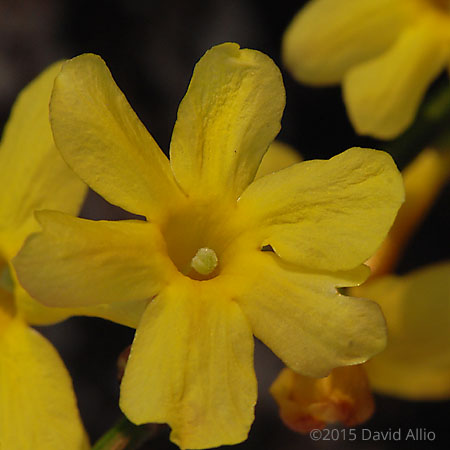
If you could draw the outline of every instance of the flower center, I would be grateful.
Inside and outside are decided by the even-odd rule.
[[[167,248],[168,255],[181,274],[195,280],[204,281],[217,277],[229,259],[231,245],[239,233],[240,222],[236,222],[234,211],[235,207],[226,204],[206,203],[191,201],[168,216],[161,229]]]
[[[191,261],[191,267],[198,273],[202,275],[208,275],[212,273],[217,266],[218,260],[216,253],[211,248],[203,247],[198,250],[196,254]]]

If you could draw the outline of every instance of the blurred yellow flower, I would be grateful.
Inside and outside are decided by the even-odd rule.
[[[77,213],[86,192],[86,185],[70,171],[55,148],[48,119],[48,106],[54,79],[61,66],[59,62],[46,70],[19,95],[5,128],[0,147],[0,170],[2,186],[0,193],[0,443],[0,449],[77,450],[89,448],[89,443],[80,419],[70,377],[58,353],[48,341],[36,331],[29,327],[28,323],[50,323],[68,316],[68,311],[52,310],[38,303],[30,297],[17,282],[11,261],[18,251],[27,235],[40,228],[33,217],[33,210],[41,208],[55,208],[71,214]]]
[[[268,56],[229,42],[210,49],[196,65],[189,88],[179,108],[168,159],[145,129],[114,82],[103,60],[89,53],[67,61],[55,82],[50,109],[55,142],[68,163],[83,180],[110,202],[147,219],[115,222],[82,220],[57,212],[39,212],[38,218],[44,230],[30,238],[15,261],[20,279],[31,293],[47,305],[68,307],[127,301],[130,309],[142,312],[121,386],[121,409],[134,423],[169,423],[172,428],[171,439],[182,448],[204,448],[240,442],[246,438],[253,419],[257,392],[253,363],[253,334],[267,344],[287,365],[307,375],[322,376],[337,366],[361,363],[385,346],[385,323],[376,303],[338,294],[336,287],[360,285],[369,270],[362,264],[380,244],[388,230],[403,199],[402,179],[389,155],[380,151],[353,148],[327,161],[306,161],[254,180],[263,155],[278,132],[286,98],[280,72]]]
[[[305,83],[318,86],[342,83],[345,102],[350,119],[357,132],[383,139],[392,139],[405,130],[411,123],[429,85],[450,63],[450,0],[311,0],[296,16],[285,32],[283,43],[283,58],[286,65],[296,79]]]
[[[386,318],[388,329],[388,343],[386,349],[364,365],[369,377],[370,383],[375,391],[393,396],[414,400],[434,400],[450,398],[450,263],[441,263],[412,272],[404,277],[391,275],[378,278],[358,288],[352,288],[352,294],[366,297],[376,301],[381,307]]]

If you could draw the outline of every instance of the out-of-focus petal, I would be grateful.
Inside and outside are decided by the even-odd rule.
[[[50,96],[55,77],[60,69],[62,63],[54,63],[24,89],[17,98],[5,128],[0,146],[0,177],[1,181],[0,198],[0,251],[8,259],[12,258],[17,252],[28,234],[39,227],[32,216],[35,209],[55,209],[72,214],[77,214],[85,195],[87,187],[67,166],[56,149],[53,140],[48,117]]]
[[[433,24],[426,21],[419,25],[406,29],[390,49],[378,57],[355,67],[346,74],[343,84],[344,98],[349,116],[354,127],[359,134],[368,135],[383,139],[393,139],[407,128],[412,122],[428,86],[444,68],[449,59],[449,50],[439,34],[434,32],[432,28]]]
[[[326,273],[303,271],[292,265],[284,263],[272,252],[258,252],[244,254],[233,266],[234,285],[236,292],[235,297],[250,321],[254,335],[267,345],[287,366],[302,374],[317,377],[326,375],[335,367],[355,364],[363,362],[384,348],[386,337],[385,323],[380,309],[376,303],[365,299],[347,297],[338,293],[336,288],[357,285],[365,280],[369,271],[365,265],[351,271]],[[243,277],[239,291],[239,276]]]
[[[131,212],[155,219],[164,214],[168,204],[173,204],[182,197],[171,172],[169,162],[156,143],[135,114],[125,97],[115,83],[104,61],[96,55],[85,54],[68,61],[64,64],[60,74],[56,78],[50,105],[50,120],[56,144],[66,161],[85,182],[108,201]]]
[[[400,31],[404,25],[404,1],[380,0],[312,0],[297,14],[285,32],[283,43],[283,59],[288,69],[297,80],[314,85],[322,85],[338,83],[352,66],[379,54],[393,43]]]
[[[270,146],[263,158],[257,172],[255,179],[259,178],[263,176],[280,170],[302,161],[302,157],[294,148],[287,144],[279,141],[274,141]]]
[[[254,220],[253,233],[258,245],[270,245],[281,258],[310,269],[327,270],[347,270],[356,267],[373,254],[386,235],[403,200],[404,193],[401,176],[388,153],[367,149],[353,148],[327,161],[317,160],[303,162],[261,178],[252,183],[242,195],[238,203],[241,212]]]
[[[372,271],[371,277],[378,276],[391,272],[402,255],[403,249],[434,203],[441,190],[450,179],[450,149],[438,151],[431,147],[422,151],[406,169],[402,172],[405,189],[405,202],[401,207],[392,227],[382,245],[372,258],[367,262]]]
[[[121,387],[121,408],[132,421],[139,424],[148,422],[167,423],[172,427],[171,440],[183,449],[197,449],[237,443],[246,439],[253,417],[253,410],[256,399],[256,382],[253,366],[253,342],[250,326],[236,303],[218,290],[214,292],[204,289],[201,283],[191,284],[187,282],[171,285],[152,301],[139,324]]]
[[[32,235],[14,260],[19,281],[32,296],[48,306],[73,307],[96,305],[115,302],[146,300],[158,293],[176,269],[165,254],[165,244],[156,226],[147,222],[130,220],[113,222],[79,219],[57,212],[43,211],[36,215],[44,230]]]
[[[287,368],[283,369],[270,388],[270,392],[277,402],[280,409],[280,415],[284,423],[290,428],[301,433],[308,433],[314,429],[323,429],[326,425],[339,422],[346,426],[354,426],[362,423],[370,418],[374,410],[374,403],[366,373],[362,365],[334,368],[328,377],[318,379],[307,377],[296,373]]]
[[[404,398],[419,400],[432,400],[450,397],[450,263],[441,263],[412,273],[403,277],[390,276],[382,277],[351,291],[359,295],[364,295],[378,302],[381,306],[387,322],[389,338],[386,350],[368,362],[366,366],[371,384],[379,392]]]
[[[47,340],[20,320],[14,319],[7,327],[0,330],[0,443],[2,449],[66,450],[82,450],[90,448],[78,411],[70,377],[57,352]]]
[[[188,90],[179,107],[177,121],[174,129],[170,151],[171,164],[176,177],[184,191],[191,195],[206,197],[218,195],[236,198],[254,178],[260,162],[266,150],[280,130],[280,122],[285,103],[285,93],[280,71],[269,57],[255,50],[241,49],[234,43],[226,43],[209,49],[196,65]]]

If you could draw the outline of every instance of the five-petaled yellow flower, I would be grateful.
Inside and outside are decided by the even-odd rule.
[[[296,79],[302,82],[318,86],[342,83],[344,99],[350,119],[358,133],[371,135],[383,139],[393,139],[412,123],[419,105],[430,83],[446,68],[450,69],[450,0],[312,0],[296,16],[286,31],[283,42],[283,58],[286,65]]]
[[[0,191],[0,449],[5,450],[80,450],[89,448],[89,443],[80,419],[70,377],[58,353],[48,341],[27,324],[46,324],[61,320],[71,314],[72,310],[50,309],[33,300],[18,283],[11,261],[29,234],[40,228],[33,216],[34,209],[53,208],[72,214],[77,213],[86,192],[86,185],[67,167],[54,145],[48,117],[48,106],[54,79],[62,65],[58,63],[53,65],[22,91],[14,106],[9,120],[6,125],[0,146],[0,177],[2,185]]]
[[[50,107],[51,124],[57,148],[76,173],[107,200],[148,220],[88,221],[50,210],[36,215],[44,230],[30,238],[15,261],[19,277],[29,291],[47,305],[69,307],[128,301],[130,309],[141,315],[122,383],[120,406],[133,423],[168,422],[172,428],[171,439],[182,448],[204,448],[244,441],[253,420],[257,391],[253,362],[253,334],[267,344],[287,365],[304,374],[321,377],[337,366],[356,364],[379,352],[385,345],[385,323],[377,305],[369,300],[341,296],[336,287],[357,285],[367,277],[368,268],[361,264],[380,246],[404,197],[401,177],[388,153],[355,147],[327,161],[307,161],[254,180],[261,158],[278,132],[286,98],[280,72],[271,59],[261,53],[227,42],[208,51],[196,65],[189,88],[179,108],[168,159],[145,129],[114,82],[102,59],[89,53],[67,61],[55,82]]]

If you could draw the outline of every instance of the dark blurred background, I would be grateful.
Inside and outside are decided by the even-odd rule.
[[[256,0],[168,0],[164,1],[136,0],[89,1],[83,0],[0,0],[0,128],[4,125],[15,97],[22,87],[48,65],[58,59],[72,57],[85,52],[97,53],[105,59],[117,83],[162,149],[167,151],[178,105],[185,92],[195,63],[210,46],[227,41],[236,41],[242,46],[259,50],[269,55],[282,70],[287,93],[287,104],[279,138],[297,148],[306,159],[330,157],[354,145],[384,149],[383,143],[356,136],[346,117],[339,87],[322,89],[307,88],[296,83],[283,68],[280,58],[280,44],[283,31],[294,14],[306,2],[263,2]],[[248,441],[235,447],[241,449],[312,449],[320,448],[405,449],[450,448],[450,402],[417,403],[376,396],[377,410],[373,418],[364,427],[379,431],[420,428],[436,433],[435,442],[394,441],[386,442],[362,441],[312,441],[285,428],[279,419],[275,403],[268,394],[268,389],[282,365],[268,349],[257,342],[255,360],[260,392],[255,419]],[[93,442],[119,418],[116,360],[121,351],[132,342],[134,331],[99,319],[91,318],[72,318],[64,323],[41,329],[59,350],[72,375],[83,420]],[[449,257],[448,232],[450,228],[449,204],[450,192],[448,187],[441,195],[431,213],[409,246],[399,267],[400,273]],[[93,219],[123,219],[128,215],[91,192],[81,215]],[[144,448],[150,449],[176,449],[167,441],[167,432]]]

